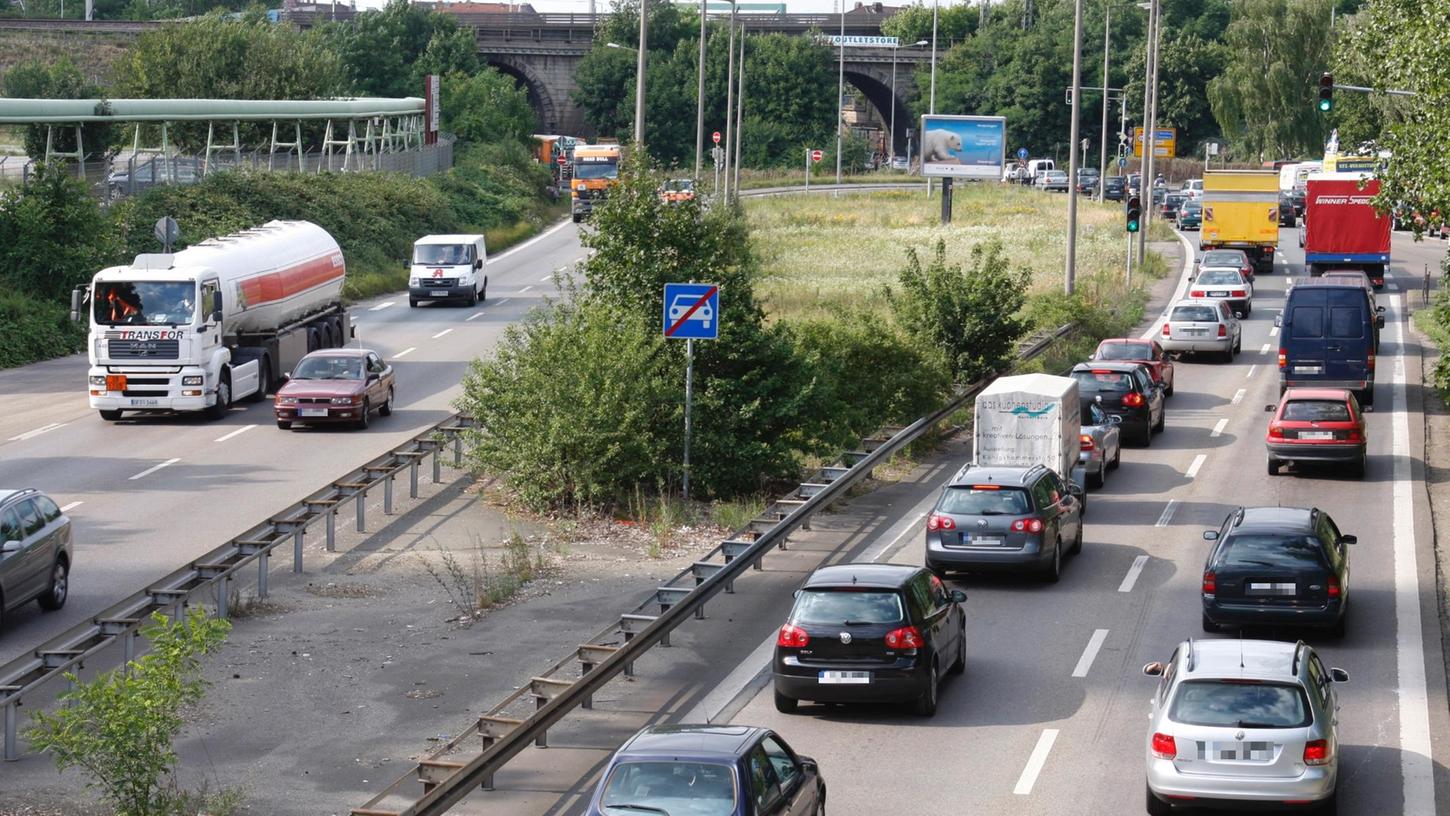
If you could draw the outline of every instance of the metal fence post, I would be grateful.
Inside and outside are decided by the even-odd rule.
[[[454,464],[453,465],[455,469],[462,469],[462,441],[461,434],[454,433],[453,438]]]
[[[335,552],[336,518],[336,509],[334,505],[328,507],[326,514],[326,550],[329,552]]]
[[[299,574],[303,572],[303,547],[305,531],[305,526],[301,525],[297,525],[294,529],[293,534],[293,551],[294,557],[293,572]]]
[[[433,447],[432,466],[432,483],[437,484],[441,482],[441,456],[442,444],[438,443]]]
[[[389,473],[384,480],[384,515],[393,515],[393,491],[395,478],[393,473]]]
[[[410,487],[409,494],[411,499],[418,499],[419,462],[417,457],[410,457],[409,473],[410,471]]]
[[[365,519],[366,490],[360,489],[356,491],[356,532],[365,532],[366,528]]]
[[[10,702],[4,708],[4,761],[10,762],[17,761],[19,757],[17,738],[18,703]]]
[[[269,551],[263,549],[258,556],[258,598],[266,598],[268,594]]]
[[[225,620],[228,616],[229,588],[230,588],[230,575],[226,575],[215,581],[216,593],[217,617]]]

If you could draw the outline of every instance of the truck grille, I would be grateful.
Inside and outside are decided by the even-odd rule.
[[[157,340],[132,340],[110,339],[107,343],[108,356],[112,359],[177,359],[179,355],[179,341],[175,339]]]
[[[420,278],[419,284],[421,288],[451,288],[457,285],[457,278]]]

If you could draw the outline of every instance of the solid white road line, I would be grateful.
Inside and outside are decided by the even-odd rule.
[[[1241,388],[1237,390],[1232,398],[1231,403],[1235,405],[1239,404],[1246,394],[1246,390]]]
[[[1406,377],[1403,318],[1396,302],[1395,341],[1397,348],[1392,378],[1393,532],[1397,668],[1400,735],[1399,741],[1403,787],[1403,814],[1419,816],[1436,814],[1436,804],[1425,663],[1424,659],[1416,544],[1414,537],[1409,427],[1406,394]]]
[[[538,242],[560,230],[570,225],[572,221],[561,221],[560,223],[533,238],[521,243],[493,256],[493,261],[526,248]]]
[[[1221,418],[1215,425],[1211,432],[1210,437],[1213,438],[1220,436],[1228,423],[1228,418]]]
[[[453,331],[452,327],[441,331],[432,336],[432,339],[439,339],[452,332]]]
[[[1251,365],[1250,369],[1246,372],[1245,379],[1251,378],[1255,374],[1257,369],[1257,364]]]
[[[173,464],[181,460],[178,458],[173,458],[166,461],[146,469],[139,473],[130,477],[129,480],[138,480]]]
[[[83,501],[75,501],[64,505],[59,508],[62,512],[68,512],[82,504],[83,504]]]
[[[1122,593],[1126,593],[1131,591],[1146,564],[1149,559],[1148,555],[1140,555],[1135,558],[1126,575],[1118,588],[1118,592]]]
[[[1271,344],[1266,343],[1262,345],[1259,354],[1268,354],[1271,349]]]
[[[395,301],[386,301],[370,308],[369,310],[374,312],[382,310],[395,305]]]
[[[1182,298],[1187,289],[1196,253],[1194,246],[1184,234],[1180,232],[1177,235],[1185,250],[1185,257],[1178,285],[1173,295],[1168,302],[1169,306]],[[1143,333],[1140,339],[1152,339],[1161,328],[1163,315],[1159,315]],[[1168,312],[1165,308],[1164,315]]]
[[[254,424],[249,424],[217,438],[215,442],[223,442],[240,435],[258,426]]]
[[[409,347],[393,355],[393,358],[396,359],[400,358],[416,350],[416,347]]]
[[[1082,678],[1086,677],[1109,632],[1109,629],[1096,629],[1091,637],[1073,671],[1071,676],[1075,678]]]
[[[873,562],[880,558],[895,547],[898,543],[910,533],[918,531],[920,522],[926,517],[927,512],[923,512],[914,517],[911,522],[889,543],[872,555],[868,560]]]
[[[50,431],[63,427],[69,423],[51,423],[36,429],[12,437],[7,441],[22,441],[30,439]]]
[[[1155,523],[1154,527],[1168,527],[1171,522],[1176,509],[1177,503],[1177,499],[1170,499],[1167,503],[1159,518]]]
[[[1192,461],[1185,473],[1185,477],[1189,479],[1195,478],[1206,459],[1206,454],[1198,454]]]
[[[470,322],[483,316],[485,312],[479,311],[468,317],[465,322]]]
[[[1017,795],[1029,795],[1046,761],[1059,732],[1058,729],[1045,729],[1042,733],[1028,760],[1026,765],[1014,788],[1013,793]]]

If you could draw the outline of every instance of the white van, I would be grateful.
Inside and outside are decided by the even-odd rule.
[[[1055,162],[1050,159],[1034,159],[1027,162],[1027,178],[1029,183],[1035,183],[1037,177],[1046,171],[1055,169]]]
[[[409,305],[416,308],[421,301],[461,300],[470,306],[485,300],[488,280],[485,269],[487,257],[484,235],[431,235],[418,239],[414,245],[410,268],[409,291]]]
[[[1281,193],[1289,193],[1294,189],[1296,178],[1296,174],[1301,164],[1296,162],[1283,165],[1279,171],[1279,188]]]

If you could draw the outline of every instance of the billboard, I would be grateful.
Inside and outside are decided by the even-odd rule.
[[[999,180],[1003,174],[1005,155],[1005,118],[989,116],[935,115],[922,115],[921,126],[921,167],[923,176]]]
[[[1154,157],[1176,157],[1176,128],[1158,128],[1156,133]],[[1140,125],[1133,128],[1133,155],[1140,158],[1143,156],[1144,130]]]

